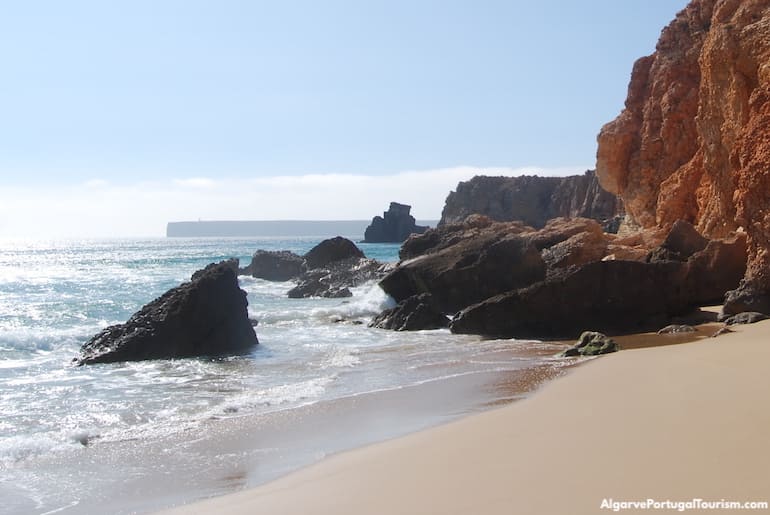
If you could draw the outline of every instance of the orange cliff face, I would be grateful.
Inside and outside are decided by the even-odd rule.
[[[662,32],[654,54],[639,59],[633,69],[625,108],[617,118],[603,127],[598,137],[597,174],[603,188],[622,197],[630,222],[644,229],[668,228],[678,219],[689,221],[705,236],[719,238],[741,228],[747,232],[749,249],[748,267],[744,283],[736,294],[750,292],[753,299],[731,308],[770,310],[770,0],[692,0]]]

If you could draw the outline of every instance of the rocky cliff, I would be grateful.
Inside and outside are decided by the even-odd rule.
[[[618,213],[619,205],[615,195],[610,194],[600,187],[594,171],[588,171],[583,175],[564,177],[540,177],[536,176],[502,177],[477,176],[466,182],[459,183],[458,188],[447,197],[440,224],[460,223],[470,214],[478,214],[486,216],[496,221],[519,221],[537,228],[543,227],[548,220],[558,217],[580,217],[591,218],[602,221],[611,219]]]
[[[728,303],[727,310],[749,308],[770,311],[770,184],[770,0],[693,0],[662,32],[654,54],[639,59],[633,68],[625,109],[616,119],[603,127],[598,137],[597,174],[602,186],[623,199],[629,221],[644,229],[669,227],[678,219],[690,221],[703,234],[710,237],[722,237],[737,229],[747,232],[749,249],[748,267],[744,283]]]

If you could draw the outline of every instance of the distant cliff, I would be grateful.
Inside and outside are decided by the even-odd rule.
[[[536,228],[542,228],[549,219],[560,217],[583,217],[603,221],[613,218],[620,210],[617,198],[600,187],[594,172],[590,170],[581,175],[562,177],[542,177],[536,176],[502,177],[477,176],[466,182],[459,183],[457,189],[449,194],[444,207],[440,224],[459,223],[472,214],[484,215],[496,221],[521,221]]]
[[[692,0],[662,32],[654,54],[639,59],[633,67],[625,108],[616,119],[603,127],[598,137],[597,172],[603,186],[623,199],[629,220],[643,229],[665,229],[681,218],[690,222],[707,237],[722,237],[739,228],[747,232],[749,249],[748,268],[743,286],[727,300],[736,310],[747,308],[770,312],[770,2],[766,0]],[[736,296],[746,296],[747,301],[735,302]]]

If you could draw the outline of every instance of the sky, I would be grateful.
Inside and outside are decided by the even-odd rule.
[[[448,192],[474,175],[566,175],[594,167],[598,130],[622,110],[633,61],[652,52],[661,30],[686,4],[686,0],[552,0],[545,2],[510,0],[363,0],[285,1],[233,0],[0,1],[0,238],[163,236],[168,220],[368,219],[386,209],[390,201],[409,203],[417,219],[438,219]]]

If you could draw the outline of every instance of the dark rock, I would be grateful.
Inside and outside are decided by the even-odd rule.
[[[324,240],[309,251],[304,256],[307,269],[311,270],[328,266],[332,263],[339,261],[347,260],[351,258],[365,258],[364,253],[351,241],[340,236]]]
[[[626,261],[596,261],[577,268],[566,269],[532,286],[493,297],[465,309],[455,316],[450,325],[451,332],[521,338],[542,338],[575,337],[588,325],[599,330],[620,332],[661,327],[671,316],[686,313],[690,301],[684,288],[685,264],[677,262],[649,263]]]
[[[689,294],[691,305],[702,305],[719,304],[723,302],[727,292],[737,287],[745,273],[747,261],[747,248],[745,234],[738,234],[730,238],[709,241],[703,249],[690,256],[686,261],[687,279],[685,287]]]
[[[123,324],[108,327],[84,344],[75,362],[80,365],[86,364],[206,356],[231,355],[243,353],[259,343],[248,317],[246,293],[238,287],[236,272],[238,265],[237,260],[230,260],[208,266],[204,269],[193,274],[192,280],[170,290],[144,307]]]
[[[304,261],[302,257],[290,251],[275,251],[257,250],[252,257],[251,263],[246,267],[239,270],[240,275],[249,275],[253,277],[273,281],[287,281],[295,278],[301,275],[305,269]]]
[[[477,176],[466,182],[459,183],[455,191],[450,193],[447,198],[439,225],[459,223],[472,214],[484,215],[496,221],[519,221],[537,228],[543,227],[548,220],[557,217],[580,217],[596,219],[601,221],[611,219],[618,214],[620,207],[616,197],[601,188],[594,172],[589,170],[585,174],[567,177],[540,177],[536,176],[502,177]]]
[[[617,343],[611,338],[600,332],[584,331],[580,336],[576,344],[559,354],[560,357],[587,356],[593,356],[615,352],[619,349]]]
[[[293,298],[319,297],[338,298],[353,296],[350,288],[362,285],[367,282],[380,280],[390,268],[375,260],[364,258],[353,257],[330,263],[324,267],[309,270],[299,278],[297,286],[288,292],[288,297]]]
[[[369,243],[384,243],[388,242],[399,243],[403,242],[412,234],[418,234],[423,233],[429,228],[426,226],[418,226],[413,216],[410,215],[411,206],[397,203],[391,201],[388,211],[384,212],[382,217],[378,216],[374,217],[371,224],[365,230],[364,242]]]
[[[710,241],[701,235],[691,224],[683,220],[677,220],[673,225],[663,243],[656,249],[652,251],[648,257],[648,261],[661,261],[670,260],[685,261],[694,254],[704,249]]]
[[[449,235],[451,240],[437,250],[415,258],[403,261],[380,281],[380,286],[398,302],[422,293],[432,293],[436,308],[445,313],[454,313],[464,307],[500,293],[529,285],[545,278],[545,265],[538,250],[525,235],[507,233],[504,229],[507,224],[496,224],[486,229],[462,231]]]
[[[762,286],[751,280],[743,279],[736,289],[726,293],[721,317],[726,317],[736,314],[748,311],[758,312],[770,315],[770,294]]]
[[[684,324],[673,324],[665,327],[657,331],[657,334],[671,334],[690,333],[698,331],[690,325]]]
[[[756,312],[745,312],[733,315],[724,320],[724,323],[728,326],[732,325],[745,324],[752,324],[770,318],[769,316],[762,313]]]
[[[369,325],[371,327],[400,331],[411,331],[437,329],[448,327],[449,319],[439,310],[433,306],[431,294],[420,294],[408,298],[401,302],[395,307],[384,311],[375,317]]]

